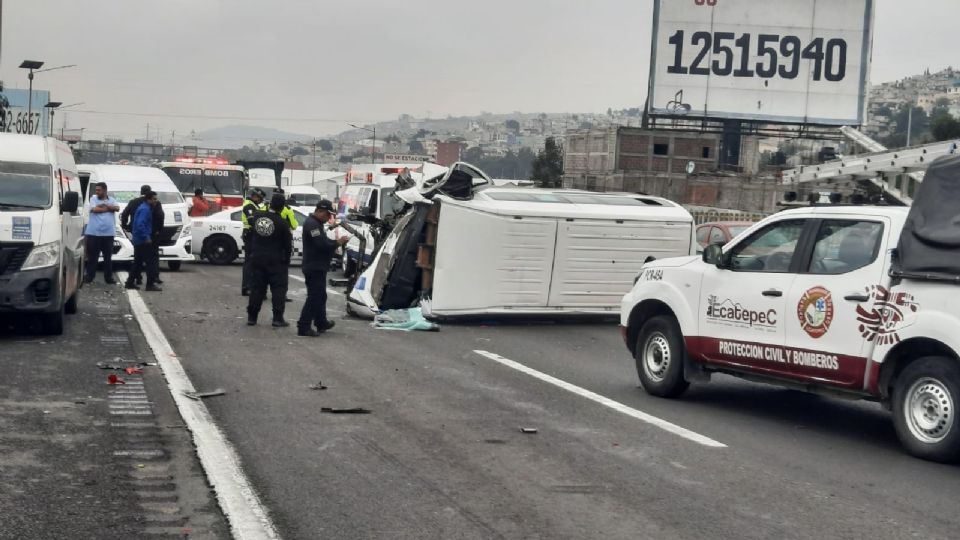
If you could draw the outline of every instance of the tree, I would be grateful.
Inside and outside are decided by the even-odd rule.
[[[948,114],[939,116],[932,122],[931,132],[935,141],[944,141],[954,139],[960,139],[960,121]]]
[[[310,152],[305,148],[301,146],[298,146],[291,148],[289,153],[291,157],[301,156],[310,154]]]
[[[425,153],[425,149],[423,145],[420,141],[415,140],[411,140],[409,144],[409,149],[410,153],[415,154],[421,155]]]
[[[544,148],[537,156],[533,163],[533,168],[530,179],[535,181],[537,186],[550,188],[561,187],[561,179],[563,172],[563,155],[561,150],[554,137],[547,137]]]
[[[474,146],[467,149],[464,153],[462,159],[467,162],[480,166],[484,158],[484,154],[482,149],[478,146]]]
[[[325,139],[321,139],[316,142],[322,151],[327,152],[333,151],[334,147],[333,143],[330,141]]]
[[[505,123],[506,128],[514,132],[519,132],[520,124],[517,120],[513,119],[508,119]]]

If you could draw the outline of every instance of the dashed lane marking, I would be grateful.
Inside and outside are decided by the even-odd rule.
[[[278,534],[257,494],[243,471],[236,451],[216,424],[204,402],[186,398],[184,392],[196,392],[194,387],[178,358],[139,293],[134,290],[126,290],[132,311],[166,379],[173,398],[185,423],[192,434],[200,461],[215,492],[220,505],[230,524],[234,539],[242,540],[279,539]],[[151,414],[147,411],[133,409],[110,410],[113,415],[128,415]]]
[[[630,407],[578,386],[572,384],[491,352],[480,350],[473,350],[477,354],[484,357],[585,398],[626,415],[660,428],[668,432],[704,446],[715,448],[725,448],[726,445],[710,438],[644,412]]]

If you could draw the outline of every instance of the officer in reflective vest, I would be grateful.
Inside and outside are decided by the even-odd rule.
[[[266,210],[263,201],[265,194],[260,188],[254,188],[249,191],[248,197],[243,203],[241,215],[241,219],[243,226],[242,238],[243,244],[244,259],[242,273],[242,281],[241,292],[242,296],[249,296],[251,280],[250,252],[251,230],[250,220],[255,213]]]

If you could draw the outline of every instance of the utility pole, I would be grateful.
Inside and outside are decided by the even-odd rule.
[[[906,140],[906,145],[908,148],[911,144],[912,126],[912,114],[914,107],[914,103],[910,102],[909,106],[908,117],[908,122]]]
[[[150,137],[150,125],[148,122],[146,125],[146,140],[149,141]]]
[[[318,139],[314,138],[313,143],[313,159],[312,168],[313,174],[312,172],[311,186],[315,188],[315,180],[317,165],[317,159],[316,155],[317,145],[317,140]]]

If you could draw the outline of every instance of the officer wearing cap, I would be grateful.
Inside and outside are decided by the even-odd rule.
[[[271,199],[269,211],[257,211],[249,219],[251,226],[250,258],[251,264],[251,287],[248,305],[248,325],[255,325],[269,285],[272,297],[273,320],[271,324],[275,327],[285,327],[290,325],[284,319],[285,298],[288,286],[288,267],[292,254],[292,236],[289,228],[279,215],[285,203],[283,195],[275,194]]]
[[[313,337],[334,327],[334,322],[327,319],[326,312],[326,278],[334,252],[338,246],[346,244],[349,238],[345,236],[335,241],[327,236],[324,226],[331,218],[335,211],[333,205],[329,200],[323,199],[317,205],[314,211],[306,220],[303,226],[303,251],[302,270],[307,290],[307,296],[298,323],[298,335]],[[315,331],[311,326],[317,326]]]
[[[267,210],[263,202],[265,194],[260,188],[252,188],[248,194],[248,198],[243,202],[241,215],[241,219],[243,226],[243,230],[241,238],[243,242],[244,261],[242,272],[242,296],[248,296],[249,294],[251,279],[250,250],[251,228],[250,221],[257,212]]]

